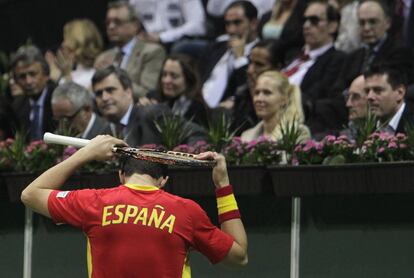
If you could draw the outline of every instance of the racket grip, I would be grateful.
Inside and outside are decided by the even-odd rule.
[[[46,132],[43,137],[44,142],[54,144],[66,145],[70,145],[75,147],[77,148],[81,148],[87,145],[90,141],[91,140],[79,138],[66,136],[58,135],[48,132]]]

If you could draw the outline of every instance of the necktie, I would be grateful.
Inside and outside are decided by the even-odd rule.
[[[300,69],[301,65],[310,60],[310,56],[307,54],[302,54],[295,62],[297,63],[290,68],[283,70],[282,72],[288,77],[292,76],[294,74]]]
[[[371,65],[372,61],[373,61],[375,52],[370,48],[369,47],[365,49],[365,53],[363,63],[361,69],[361,73],[366,72],[364,71],[368,70]]]
[[[116,124],[116,137],[122,139],[124,138],[125,125],[121,123],[117,123],[119,124]]]
[[[34,104],[32,107],[32,112],[33,117],[31,121],[30,131],[31,139],[34,140],[38,140],[42,138],[42,134],[40,118],[40,107],[38,104]]]
[[[114,66],[121,68],[122,63],[125,53],[120,49],[119,48],[115,56],[114,61]]]

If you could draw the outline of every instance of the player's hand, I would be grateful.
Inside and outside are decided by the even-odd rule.
[[[116,146],[128,146],[124,141],[109,135],[98,135],[89,142],[86,146],[81,149],[83,154],[87,155],[87,158],[91,160],[107,160],[111,159],[116,155],[112,152],[112,148]]]
[[[227,169],[225,158],[222,154],[217,154],[219,153],[208,151],[210,152],[207,152],[201,153],[195,156],[195,158],[200,159],[206,160],[213,159],[216,161],[216,165],[213,169],[212,175],[214,184],[218,188],[224,187],[230,185]]]

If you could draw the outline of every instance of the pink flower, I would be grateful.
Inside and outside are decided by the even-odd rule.
[[[378,153],[382,153],[386,150],[384,149],[386,148],[382,147],[378,149]]]
[[[398,147],[396,143],[394,142],[389,142],[388,147],[388,148],[395,149]]]
[[[328,143],[332,143],[335,142],[336,138],[334,135],[328,135],[325,137],[325,141],[330,142]]]

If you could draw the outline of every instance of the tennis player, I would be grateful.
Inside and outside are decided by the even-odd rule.
[[[216,187],[218,214],[221,229],[213,225],[201,207],[193,201],[170,194],[161,189],[168,180],[165,165],[129,158],[124,160],[119,174],[121,185],[110,189],[91,189],[68,191],[59,191],[60,186],[80,167],[89,161],[112,159],[114,155],[111,150],[113,146],[126,146],[125,142],[107,135],[100,135],[91,140],[89,144],[79,150],[71,157],[43,173],[24,190],[21,197],[24,204],[34,211],[51,218],[57,224],[65,223],[81,229],[88,237],[88,277],[191,277],[187,256],[191,248],[197,250],[206,256],[213,264],[221,262],[225,264],[242,266],[247,264],[247,238],[234,195],[228,177],[225,159],[222,155],[212,152],[198,154],[197,159],[214,159],[217,163],[212,172],[213,180]]]

